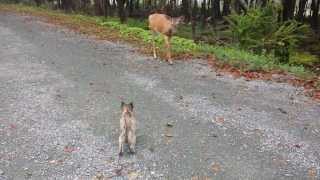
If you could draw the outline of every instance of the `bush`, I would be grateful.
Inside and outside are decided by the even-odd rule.
[[[304,35],[308,30],[308,26],[301,24],[294,20],[292,20],[281,23],[277,22],[277,7],[269,3],[266,7],[262,8],[253,8],[248,10],[246,14],[232,14],[226,18],[229,23],[229,28],[228,33],[232,36],[233,40],[239,47],[244,49],[251,50],[256,53],[261,54],[265,53],[269,54],[272,53],[280,62],[287,63],[289,62],[290,54],[298,45],[298,41],[305,37]]]
[[[292,53],[292,55],[290,59],[290,64],[299,65],[309,66],[313,66],[315,63],[319,62],[319,60],[316,55],[313,55],[309,53],[305,52],[294,52],[296,53]]]

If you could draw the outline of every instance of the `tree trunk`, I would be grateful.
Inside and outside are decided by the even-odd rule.
[[[317,32],[319,32],[319,12],[320,0],[312,0],[311,9],[312,10],[311,23],[312,28]]]
[[[112,4],[111,7],[112,7],[110,11],[111,16],[114,16],[116,11],[117,11],[117,7],[116,3],[117,5],[116,0],[112,0]]]
[[[283,12],[283,21],[290,20],[288,19],[293,19],[294,15],[296,0],[282,0]]]
[[[230,10],[230,0],[224,0],[223,5],[223,10],[222,15],[225,16],[229,15],[231,13]]]
[[[139,10],[140,8],[140,4],[139,6],[140,1],[138,0],[136,0],[135,6],[135,10]]]
[[[94,14],[98,16],[102,15],[103,14],[102,11],[101,1],[99,0],[94,0]]]
[[[212,0],[211,4],[212,8],[212,22],[213,24],[216,19],[221,19],[220,4],[220,0]]]
[[[64,9],[65,11],[69,11],[72,10],[73,7],[72,2],[71,0],[61,0],[61,5],[63,10]]]
[[[235,0],[233,4],[234,11],[239,14],[241,13],[241,6],[240,8],[241,4],[239,1],[240,0]]]
[[[305,10],[306,6],[308,0],[300,0],[299,3],[299,7],[297,15],[297,19],[300,21],[303,21],[304,17]]]
[[[104,0],[104,16],[106,17],[110,15],[110,11],[109,13],[110,9],[110,1],[108,0]]]
[[[80,0],[78,6],[77,7],[81,10],[88,10],[88,6],[90,5],[90,0]]]
[[[134,8],[134,0],[129,0],[128,10],[129,12],[129,17],[132,17]]]
[[[36,6],[38,6],[38,8],[41,4],[42,3],[41,0],[35,0]]]
[[[201,16],[202,28],[205,28],[206,24],[206,16],[207,18],[206,11],[206,0],[203,0],[201,7],[201,13],[200,11]]]
[[[267,5],[267,0],[261,0],[261,6],[264,7]]]
[[[182,0],[182,13],[185,17],[185,19],[188,23],[190,20],[190,15],[189,6],[190,8],[189,4],[189,0]]]
[[[125,0],[117,0],[118,10],[118,15],[120,18],[120,22],[122,23],[126,22],[126,17],[125,10],[124,6],[125,8]]]
[[[195,18],[198,16],[199,9],[198,4],[198,0],[194,0],[192,11],[192,17]]]
[[[194,2],[192,10],[191,24],[192,28],[192,38],[195,42],[196,40],[196,28],[197,24],[196,21],[197,23],[198,9],[198,0],[194,0]]]

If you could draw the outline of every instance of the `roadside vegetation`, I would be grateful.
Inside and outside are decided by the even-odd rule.
[[[320,89],[319,77],[320,57],[320,40],[317,25],[305,23],[308,16],[299,14],[292,14],[291,11],[276,3],[257,3],[253,5],[248,4],[238,10],[232,8],[232,5],[223,13],[217,15],[207,16],[204,20],[202,16],[193,16],[193,14],[202,14],[198,10],[204,11],[203,6],[197,10],[194,0],[192,4],[194,8],[189,7],[192,13],[188,15],[184,13],[182,4],[180,14],[186,15],[189,22],[180,27],[176,35],[171,40],[173,56],[181,58],[196,57],[208,58],[213,61],[212,64],[221,68],[236,69],[240,74],[249,72],[291,74],[295,76],[300,80],[307,80],[307,83],[302,83],[302,85],[308,84],[313,89]],[[138,15],[131,14],[132,17],[127,17],[128,12],[121,16],[122,11],[130,11],[130,9],[122,9],[118,7],[118,16],[109,8],[97,13],[99,9],[96,4],[78,10],[74,9],[62,8],[62,5],[51,3],[51,1],[34,1],[37,6],[28,6],[20,4],[11,5],[5,4],[0,4],[0,10],[8,10],[48,17],[51,21],[71,27],[81,32],[107,39],[121,39],[139,45],[140,49],[147,53],[151,52],[150,48],[152,37],[151,33],[148,29],[146,18],[147,13]],[[165,41],[159,35],[156,39],[156,43],[158,47],[163,47]],[[105,16],[91,16],[96,14]],[[227,1],[223,1],[225,7]],[[290,11],[288,15],[284,11]],[[215,8],[210,6],[212,11]],[[314,14],[309,18],[314,18]]]

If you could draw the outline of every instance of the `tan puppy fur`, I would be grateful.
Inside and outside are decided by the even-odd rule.
[[[120,121],[120,131],[119,142],[119,154],[121,157],[124,151],[124,144],[127,143],[128,143],[130,152],[133,153],[135,153],[136,136],[135,134],[136,128],[136,120],[134,116],[133,109],[133,103],[126,104],[123,102],[121,102],[121,112],[122,110]]]

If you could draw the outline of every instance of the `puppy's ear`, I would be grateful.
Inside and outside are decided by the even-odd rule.
[[[121,103],[121,110],[123,110],[123,109],[125,105],[125,104],[122,100]]]
[[[133,102],[131,102],[130,101],[129,106],[131,110],[132,111],[134,107]]]

